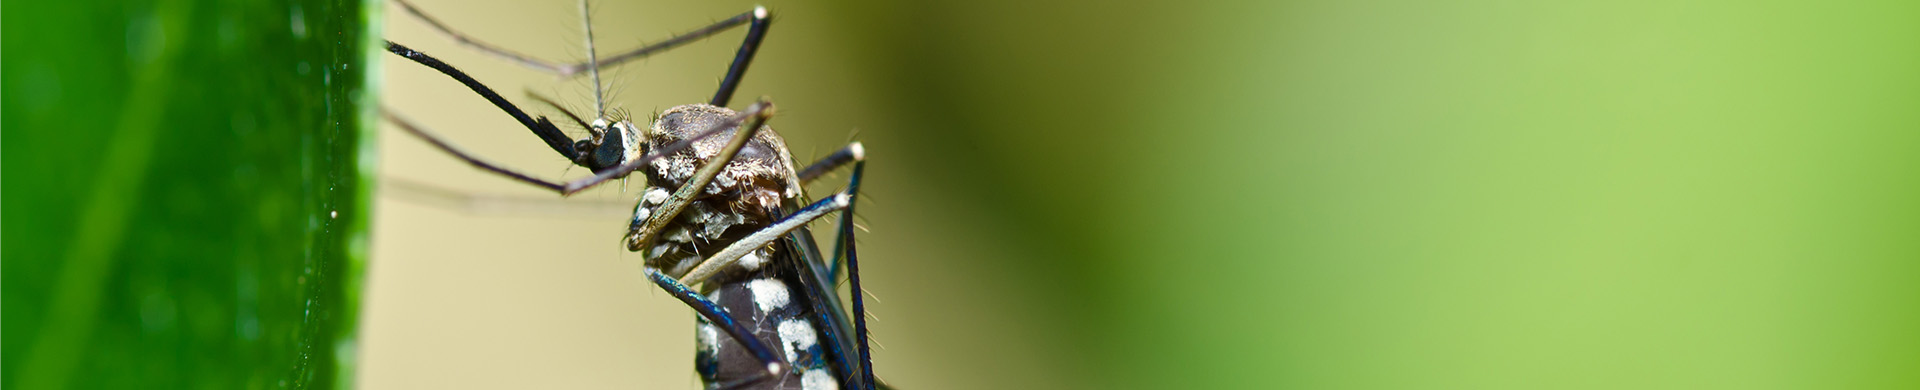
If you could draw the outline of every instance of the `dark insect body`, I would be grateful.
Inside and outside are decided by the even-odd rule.
[[[696,369],[709,389],[880,389],[871,372],[851,215],[864,165],[864,150],[857,141],[799,171],[783,140],[766,125],[773,107],[763,100],[737,112],[725,107],[768,30],[771,18],[764,7],[658,43],[601,59],[593,51],[590,19],[587,24],[588,62],[556,65],[488,45],[453,31],[405,1],[394,0],[400,7],[465,45],[538,69],[569,77],[585,71],[594,77],[597,117],[590,123],[567,111],[566,118],[590,132],[586,139],[570,139],[543,116],[530,116],[481,83],[430,56],[389,41],[389,51],[452,77],[512,116],[569,161],[595,172],[592,177],[562,183],[536,178],[468,154],[388,110],[386,118],[404,130],[481,169],[567,195],[638,171],[649,183],[636,206],[626,238],[629,250],[643,252],[648,279],[698,312]],[[745,23],[748,35],[710,103],[673,106],[644,129],[627,120],[608,117],[600,93],[598,69],[695,41]],[[804,185],[823,174],[851,164],[847,189],[817,201],[807,198]],[[806,223],[840,211],[832,259],[823,257]],[[842,260],[853,292],[851,321],[836,289]]]

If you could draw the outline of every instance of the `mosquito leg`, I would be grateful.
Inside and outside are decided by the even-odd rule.
[[[826,295],[838,295],[837,283],[841,262],[847,250],[846,245],[852,242],[850,231],[835,232],[833,252],[834,256],[830,262],[821,259],[817,252],[802,258],[815,259],[799,266],[812,268],[811,277],[802,278],[802,282],[811,294]],[[850,163],[854,163],[854,174],[847,190],[850,197],[858,193],[864,162],[864,149],[862,143],[854,142],[812,164],[798,175],[803,183],[816,179],[828,172],[845,166]],[[845,340],[829,344],[841,368],[847,370],[836,373],[847,380],[849,389],[871,389],[870,380],[864,381],[864,373],[871,370],[863,368],[870,363],[865,358],[855,359],[858,347],[848,338],[829,336],[830,340]],[[828,324],[837,324],[825,330],[830,334],[853,334],[854,330],[847,327],[846,310],[835,300],[815,300],[815,311],[823,316],[820,320]],[[799,244],[795,248],[812,248],[813,236],[804,230],[797,230],[787,236]],[[841,226],[851,228],[851,211],[843,211]],[[856,313],[864,314],[864,306]],[[849,210],[853,200],[849,198]]]
[[[749,120],[735,134],[731,142],[680,187],[646,219],[644,223],[630,231],[628,245],[630,251],[637,251],[650,245],[667,223],[677,217],[684,208],[689,205],[735,156],[764,124],[771,114],[770,103],[762,101],[748,108]],[[624,165],[608,172],[622,172],[627,170]],[[727,123],[720,123],[716,127],[723,129],[727,128]]]
[[[853,142],[839,150],[815,162],[799,172],[798,177],[803,185],[808,183],[829,171],[842,167],[851,162],[864,160],[864,148],[860,142]]]
[[[392,0],[406,12],[421,20],[433,29],[468,47],[538,70],[556,74],[562,77],[577,76],[593,68],[602,68],[645,57],[703,39],[752,21],[766,19],[765,13],[761,8],[710,24],[706,26],[674,36],[662,41],[601,58],[596,61],[562,64],[542,60],[478,40],[451,28],[404,0]]]
[[[632,202],[563,200],[548,196],[536,197],[471,192],[393,176],[386,176],[381,179],[381,196],[416,204],[464,214],[481,215],[502,215],[548,217],[600,217],[631,216]]]
[[[453,30],[438,20],[425,13],[412,4],[404,0],[393,0],[393,2],[409,14],[419,19],[430,27],[461,44],[486,53],[491,54],[533,68],[550,72],[561,73],[560,66],[478,40]]]
[[[439,137],[416,126],[409,121],[393,114],[391,110],[383,110],[382,115],[389,121],[394,123],[410,134],[418,137],[445,152],[478,168],[530,184],[549,189],[556,190],[565,189],[563,184],[548,181],[531,176],[479,158],[457,148]]]
[[[533,132],[543,140],[554,150],[571,161],[577,160],[581,152],[574,150],[573,141],[543,116],[536,118],[530,116],[489,88],[456,68],[426,54],[391,41],[387,41],[388,51],[433,69],[458,81],[496,106],[507,113]]]
[[[762,26],[770,18],[764,7],[757,7],[753,10],[734,16],[694,30],[674,36],[662,41],[601,58],[597,63],[597,67],[607,67],[635,59],[647,57],[662,51],[682,46],[750,22]],[[571,76],[588,69],[589,63],[567,64],[565,75]]]
[[[798,175],[803,185],[808,183],[830,171],[843,167],[849,163],[864,162],[864,149],[862,144],[854,141],[847,146],[815,162],[801,171]],[[840,240],[835,239],[834,258],[832,262],[827,263],[828,269],[824,270],[829,280],[838,281],[840,269],[842,263],[841,258]],[[851,223],[850,214],[843,216],[843,224]],[[849,189],[851,191],[857,191],[857,179]],[[858,170],[859,165],[855,165]]]
[[[696,284],[717,273],[720,269],[737,261],[748,253],[761,248],[800,227],[831,212],[844,209],[850,205],[851,194],[841,193],[808,206],[764,228],[734,242],[715,254],[705,259],[679,279],[681,283]]]
[[[814,277],[801,279],[810,294],[836,296],[839,265],[843,260],[850,265],[850,280],[853,284],[854,304],[851,313],[856,317],[851,323],[845,316],[848,312],[835,300],[814,300],[815,309],[825,323],[838,325],[828,326],[827,333],[855,334],[853,339],[829,336],[835,343],[829,344],[838,358],[839,367],[846,369],[837,373],[847,380],[847,389],[872,389],[879,385],[872,376],[870,352],[866,335],[864,298],[857,267],[857,254],[854,247],[853,203],[864,177],[864,161],[856,143],[848,147],[854,167],[847,187],[839,196],[849,197],[847,209],[842,211],[840,223],[833,239],[833,257],[830,263],[818,264],[821,260],[810,261],[803,267],[812,267]],[[797,242],[812,243],[812,236],[804,231],[796,231],[788,236]],[[835,162],[837,158],[831,156],[813,165],[817,167],[844,164]],[[817,253],[807,258],[819,258]],[[826,264],[831,264],[833,268],[829,271]],[[847,327],[850,322],[853,328]]]
[[[735,340],[739,342],[767,367],[766,374],[770,377],[777,377],[785,371],[785,365],[764,342],[755,337],[753,332],[737,321],[718,305],[687,286],[651,267],[645,271],[649,279],[671,295],[679,299],[691,307],[710,323],[719,327]]]
[[[850,163],[864,160],[864,148],[861,142],[853,142],[825,157],[821,158],[802,170],[797,175],[804,186],[828,172],[845,166]],[[831,269],[821,269],[822,274],[828,275],[829,280],[838,281],[840,259],[836,257],[830,265]],[[840,252],[837,239],[834,253],[837,257]]]
[[[864,292],[862,288],[855,246],[855,231],[853,223],[854,210],[851,198],[846,209],[842,212],[839,224],[839,231],[835,239],[835,258],[833,262],[834,270],[828,278],[835,278],[832,274],[837,272],[841,257],[844,254],[851,291],[853,317],[858,345],[860,374],[866,389],[872,389],[875,384],[871,360],[864,304]],[[863,175],[864,162],[856,153],[856,159],[846,192],[850,198],[857,196]],[[850,146],[857,150],[859,143]]]
[[[716,106],[725,107],[730,101],[765,36],[770,24],[770,14],[765,7],[757,7],[749,13],[752,21],[745,39],[737,51],[736,55],[710,104]]]
[[[859,142],[854,142],[831,154],[818,160],[801,171],[798,176],[803,185],[807,184],[828,172],[845,166],[850,163],[864,163],[864,146]],[[840,240],[836,238],[833,262],[828,263],[829,269],[824,270],[830,280],[837,281],[839,277],[841,258]],[[843,224],[850,224],[851,213],[842,216]],[[848,190],[857,191],[858,178],[856,178]],[[856,165],[857,172],[860,166]]]

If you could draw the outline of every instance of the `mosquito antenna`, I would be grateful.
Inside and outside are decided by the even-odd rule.
[[[588,64],[598,64],[591,24],[591,13],[587,0],[581,0],[580,5],[585,33],[585,39],[587,48]],[[592,81],[595,100],[596,118],[605,118],[605,104],[601,89],[601,81],[598,66],[588,66]]]
[[[579,126],[590,131],[594,128],[569,110],[558,103],[550,99],[531,90],[526,90],[526,95],[535,100],[559,111]]]

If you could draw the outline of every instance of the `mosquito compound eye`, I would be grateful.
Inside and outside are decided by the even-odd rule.
[[[638,158],[647,152],[646,136],[641,128],[629,121],[620,121],[614,125],[614,129],[621,135],[622,147],[625,154],[623,161],[631,161]]]
[[[606,133],[599,138],[598,142],[591,142],[581,141],[588,145],[584,148],[576,149],[583,151],[589,160],[585,165],[591,169],[598,170],[611,168],[619,165],[627,159],[626,149],[629,143],[623,133],[615,131]]]

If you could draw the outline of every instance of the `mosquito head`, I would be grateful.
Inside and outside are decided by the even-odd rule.
[[[642,144],[644,138],[639,127],[626,119],[611,120],[606,117],[594,121],[591,125],[588,138],[575,141],[575,149],[583,152],[578,163],[596,172],[616,167],[626,162],[639,158],[644,152]]]

